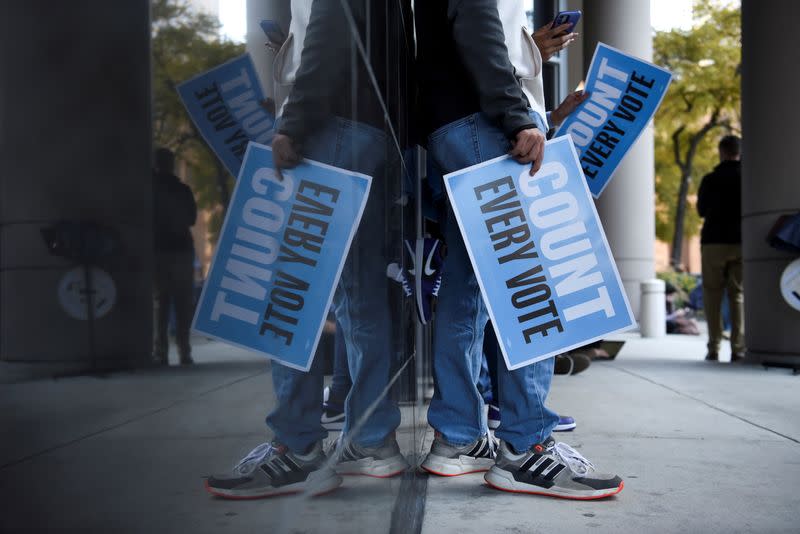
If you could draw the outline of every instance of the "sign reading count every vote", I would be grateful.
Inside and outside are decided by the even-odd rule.
[[[565,136],[547,142],[542,167],[532,178],[529,174],[530,167],[505,156],[446,175],[445,182],[452,205],[508,368],[516,369],[583,345],[634,325],[634,319],[571,139]]]
[[[249,141],[269,145],[274,135],[275,118],[263,108],[264,95],[250,55],[244,54],[180,84],[177,88],[183,103],[201,135],[233,176],[238,175]]]
[[[295,168],[282,171],[283,180],[275,173],[271,148],[255,143],[249,143],[219,239],[217,249],[194,319],[194,330],[225,342],[259,352],[290,367],[306,371],[310,368],[341,271],[368,198],[372,177],[306,160]]]
[[[558,130],[557,135],[570,134],[579,153],[581,165],[593,196],[597,199],[610,181],[615,170],[646,127],[658,108],[671,81],[671,72],[627,54],[599,42],[590,66],[586,84],[590,97],[572,112]]]

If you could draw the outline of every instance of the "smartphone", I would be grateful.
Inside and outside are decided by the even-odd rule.
[[[280,47],[286,39],[286,36],[278,23],[272,20],[263,20],[259,23],[271,44],[274,46]]]
[[[554,28],[561,25],[569,23],[571,25],[566,29],[565,33],[572,33],[574,29],[581,17],[583,13],[579,10],[574,11],[565,11],[559,12],[552,23],[551,28]]]

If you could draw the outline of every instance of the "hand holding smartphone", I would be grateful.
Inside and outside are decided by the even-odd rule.
[[[553,22],[540,28],[533,33],[532,37],[541,54],[543,61],[547,61],[558,52],[566,48],[577,38],[579,34],[573,32],[575,26],[580,19],[581,15],[581,11],[564,11],[558,13]]]
[[[282,45],[286,39],[286,35],[276,21],[270,20],[261,20],[260,25],[268,39],[266,46],[276,52]]]
[[[574,11],[563,11],[559,12],[553,21],[551,28],[552,29],[565,24],[570,24],[563,33],[569,34],[573,32],[575,27],[582,16],[582,12],[579,10]]]

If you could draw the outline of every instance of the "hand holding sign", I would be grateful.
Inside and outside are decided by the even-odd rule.
[[[371,177],[306,160],[278,178],[270,148],[252,142],[248,148],[220,236],[215,257],[196,311],[194,330],[222,341],[262,353],[290,367],[306,370],[310,367],[344,262],[363,213],[371,184]]]
[[[556,109],[551,112],[550,117],[550,126],[556,128],[561,125],[564,120],[575,111],[575,109],[589,98],[589,93],[585,91],[575,91],[567,96]]]
[[[532,177],[528,168],[507,157],[498,158],[445,176],[447,191],[508,367],[512,370],[583,345],[632,326],[635,322],[570,137],[562,137],[548,142],[540,170]]]
[[[273,138],[275,118],[274,112],[270,112],[252,61],[248,53],[181,83],[178,87],[179,94],[196,127],[210,147],[232,175],[237,176],[250,140],[267,145]]]
[[[540,168],[544,152],[545,138],[544,134],[536,128],[528,128],[517,133],[510,155],[515,158],[518,162],[524,164],[531,163],[530,175],[533,176]]]
[[[276,134],[272,143],[273,156],[275,168],[281,179],[283,179],[281,170],[294,167],[299,163],[301,158],[295,149],[292,139],[283,134]]]

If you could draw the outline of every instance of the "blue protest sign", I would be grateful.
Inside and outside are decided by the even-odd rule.
[[[590,66],[585,88],[589,93],[589,99],[576,108],[560,126],[557,135],[569,134],[574,141],[592,195],[597,199],[610,181],[615,170],[646,127],[658,108],[671,81],[671,72],[599,42]]]
[[[269,144],[274,136],[275,117],[262,106],[264,95],[252,61],[248,53],[184,82],[178,86],[178,92],[189,114],[201,135],[233,176],[237,176],[249,141],[265,144]]]
[[[196,311],[193,326],[194,330],[228,343],[262,353],[288,366],[302,370],[310,368],[328,311],[351,243],[359,224],[370,191],[371,177],[307,160],[293,169],[282,171],[282,180],[275,174],[271,148],[251,142],[248,147],[218,242],[216,253]]]
[[[532,178],[529,174],[530,167],[505,156],[445,176],[447,191],[508,368],[515,369],[586,344],[632,326],[634,319],[571,139],[565,136],[547,142],[542,167]]]

